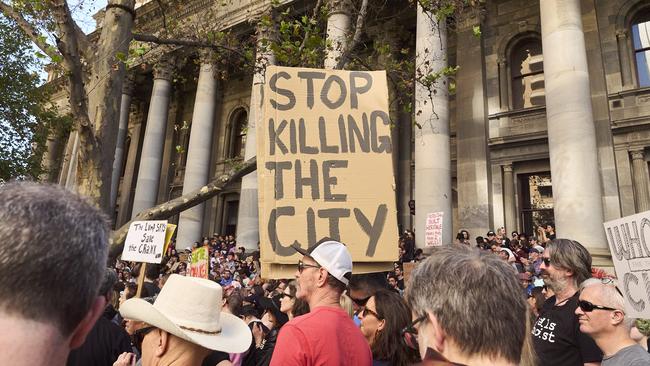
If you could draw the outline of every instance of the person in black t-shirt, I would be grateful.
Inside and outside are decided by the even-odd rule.
[[[558,239],[549,242],[543,254],[543,261],[540,268],[542,277],[547,286],[556,293],[545,302],[532,330],[533,342],[536,353],[541,365],[567,366],[598,365],[602,359],[602,352],[590,337],[580,332],[578,320],[574,313],[578,305],[578,285],[591,276],[591,257],[588,251],[578,242],[566,239]]]

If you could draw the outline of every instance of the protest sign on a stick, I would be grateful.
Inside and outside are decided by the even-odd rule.
[[[208,279],[209,267],[209,253],[208,246],[204,246],[192,250],[191,260],[189,272],[189,276],[194,277],[198,277]]]
[[[286,275],[286,270],[276,270],[296,263],[299,257],[290,246],[296,244],[307,250],[324,237],[338,240],[347,245],[355,263],[355,269],[385,268],[388,263],[397,260],[397,230],[390,119],[388,113],[388,96],[385,72],[322,70],[271,66],[266,69],[266,81],[264,89],[263,115],[257,126],[257,156],[259,188],[259,216],[262,270],[265,277],[278,277]]]
[[[610,221],[604,223],[605,232],[613,260],[618,281],[618,286],[625,299],[626,315],[632,318],[650,318],[650,211],[641,213]]]
[[[121,258],[122,260],[129,261],[152,263],[160,264],[164,254],[165,237],[167,229],[167,220],[156,220],[154,221],[136,221],[132,222],[129,228]]]

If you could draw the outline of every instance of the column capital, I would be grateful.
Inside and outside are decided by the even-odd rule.
[[[626,39],[628,36],[628,31],[625,29],[620,29],[616,30],[616,35],[617,39]]]
[[[133,94],[134,86],[135,88],[134,76],[133,74],[127,73],[124,78],[123,82],[122,93],[130,96]]]
[[[502,166],[504,172],[512,173],[513,171],[513,167],[512,163],[508,163],[503,165]]]
[[[170,81],[171,80],[176,67],[176,58],[172,56],[164,55],[157,61],[153,68],[154,79],[162,79]]]
[[[497,60],[497,64],[500,66],[506,66],[507,64],[507,59],[504,57],[499,57]]]
[[[338,13],[342,13],[346,14],[351,15],[352,11],[352,5],[350,0],[327,0],[327,4],[329,7],[330,11],[330,15]]]
[[[213,65],[216,61],[216,55],[215,50],[202,48],[198,51],[199,61],[202,64],[211,64]]]
[[[630,154],[633,160],[644,160],[645,156],[645,153],[643,148],[636,148],[630,150]]]

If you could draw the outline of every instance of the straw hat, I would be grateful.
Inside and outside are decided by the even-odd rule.
[[[126,301],[120,306],[120,313],[125,318],[139,320],[170,333],[178,337],[208,349],[231,353],[241,353],[249,349],[252,339],[252,333],[244,321],[233,315],[221,312],[222,296],[222,287],[216,283],[202,278],[188,277],[172,274],[167,281],[156,299],[153,305],[139,298],[133,298]]]

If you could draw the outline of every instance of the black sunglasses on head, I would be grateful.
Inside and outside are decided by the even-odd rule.
[[[364,297],[366,298],[357,299],[350,296],[349,296],[352,301],[358,306],[361,307],[365,307],[368,301],[372,296]]]

